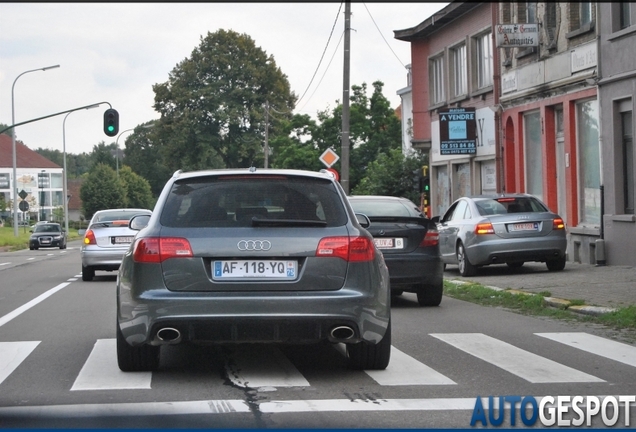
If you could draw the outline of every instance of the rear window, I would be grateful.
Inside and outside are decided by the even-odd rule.
[[[381,200],[375,201],[350,199],[350,203],[355,212],[364,214],[369,217],[385,216],[406,217],[419,217],[423,216],[422,214],[412,202],[411,208],[398,201]]]
[[[170,227],[227,227],[252,226],[252,218],[271,220],[318,221],[323,222],[328,226],[343,226],[347,221],[347,216],[339,194],[334,185],[328,180],[282,175],[265,175],[261,176],[253,175],[215,176],[178,180],[174,183],[161,214],[161,224]]]
[[[139,214],[151,214],[146,212],[124,211],[111,211],[113,212],[108,212],[97,214],[94,216],[91,222],[91,225],[95,225],[97,224],[101,227],[117,227],[128,226],[128,223],[131,218]]]
[[[485,199],[474,202],[481,216],[528,212],[545,212],[550,211],[538,201],[531,197],[518,197],[505,198],[491,199]]]

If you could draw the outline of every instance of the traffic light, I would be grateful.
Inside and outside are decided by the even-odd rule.
[[[112,137],[117,136],[119,129],[119,115],[117,110],[111,108],[104,111],[104,132],[107,136]]]
[[[422,177],[422,173],[421,169],[417,169],[412,171],[412,186],[414,191],[418,193],[421,193],[422,189],[422,182],[421,184]]]
[[[430,178],[427,176],[423,177],[422,177],[421,181],[422,185],[422,191],[425,193],[429,193],[430,189]]]

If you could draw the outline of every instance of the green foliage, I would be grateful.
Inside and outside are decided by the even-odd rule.
[[[82,203],[83,213],[86,219],[90,219],[95,212],[99,210],[113,208],[123,208],[126,204],[126,191],[123,184],[118,179],[115,170],[106,164],[97,164],[87,176],[80,189],[80,196]]]
[[[11,137],[14,135],[14,129],[12,128],[2,133],[5,134]],[[0,123],[0,130],[3,130],[5,129],[10,126],[2,123]]]
[[[291,91],[287,78],[276,65],[272,56],[268,56],[248,35],[221,29],[214,33],[208,33],[191,55],[176,66],[170,74],[167,82],[154,85],[155,99],[154,109],[162,115],[155,136],[160,139],[162,162],[172,171],[179,169],[190,170],[214,168],[262,166],[266,102],[278,112],[291,113],[296,98]]]
[[[98,165],[102,164],[106,165],[110,167],[114,170],[116,170],[118,161],[116,158],[117,150],[116,145],[114,142],[108,145],[106,145],[104,141],[103,141],[98,144],[93,146],[92,158],[91,163],[91,170]]]
[[[405,157],[402,153],[401,149],[393,149],[386,153],[381,153],[375,161],[371,161],[366,171],[366,175],[351,192],[354,195],[382,195],[399,196],[407,198],[419,205],[420,199],[419,194],[412,189],[412,170],[419,169],[426,163],[427,158],[423,156]]]
[[[129,166],[125,166],[119,169],[119,179],[123,186],[125,191],[125,207],[130,208],[137,208],[152,209],[154,202],[149,182],[142,177],[133,172]]]
[[[160,154],[160,145],[154,129],[147,127],[152,123],[148,122],[139,126],[126,138],[124,156],[121,165],[126,165],[130,167],[132,171],[147,180],[150,186],[153,196],[158,197],[165,184],[170,177],[172,173],[164,164]]]

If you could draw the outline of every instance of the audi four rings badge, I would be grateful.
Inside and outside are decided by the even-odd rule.
[[[240,240],[237,245],[238,249],[242,251],[267,251],[271,249],[271,245],[270,241],[266,240]]]

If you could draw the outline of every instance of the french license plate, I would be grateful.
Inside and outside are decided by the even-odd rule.
[[[297,274],[297,261],[293,260],[224,260],[213,262],[213,279],[217,280],[222,279],[267,279],[292,280],[296,278]]]
[[[120,236],[118,237],[114,237],[113,240],[113,244],[127,244],[132,243],[132,242],[134,238],[133,236]]]
[[[374,242],[379,249],[402,249],[404,246],[404,238],[374,238]]]
[[[538,229],[538,223],[518,223],[512,225],[512,230],[515,231],[537,231]]]

